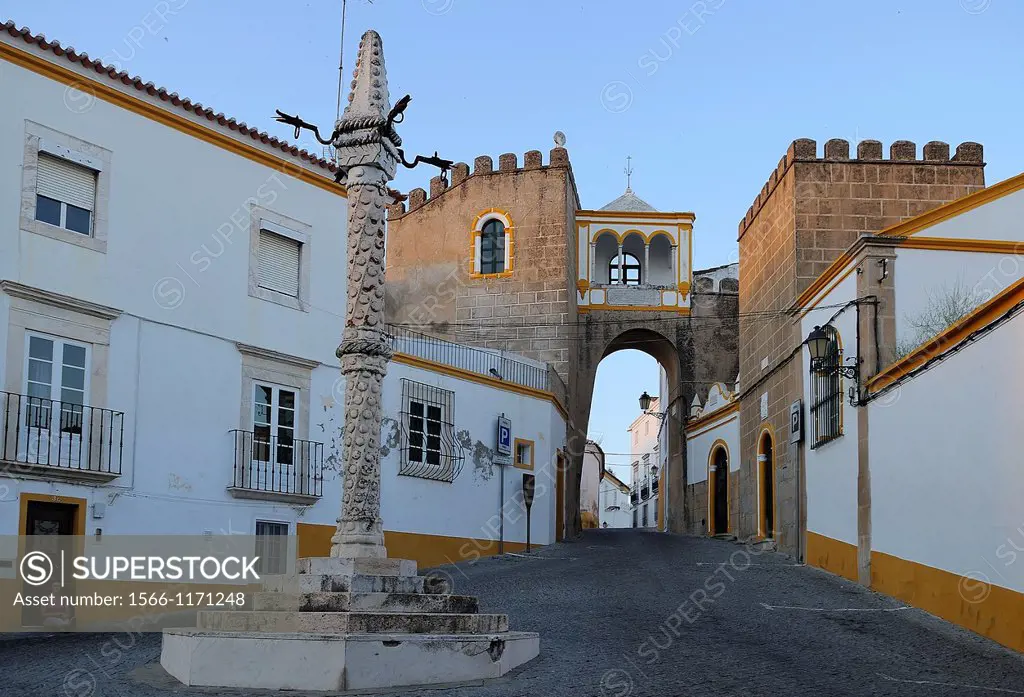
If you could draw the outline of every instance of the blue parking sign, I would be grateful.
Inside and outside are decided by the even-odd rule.
[[[511,455],[512,449],[511,420],[501,415],[498,420],[497,445],[497,453],[503,455]]]

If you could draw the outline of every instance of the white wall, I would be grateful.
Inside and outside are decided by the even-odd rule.
[[[1024,593],[1024,555],[1014,550],[1024,548],[1024,483],[1020,463],[1020,436],[1024,431],[1024,376],[1019,358],[1024,341],[1024,317],[1018,316],[981,339],[951,355],[930,370],[900,384],[895,390],[869,404],[872,495],[872,546],[873,550],[977,579],[988,579],[991,583]]]
[[[393,419],[401,410],[401,379],[405,378],[455,392],[455,432],[464,432],[472,446],[465,451],[465,462],[461,474],[451,483],[398,475],[400,448],[392,448],[382,459],[382,513],[386,530],[482,539],[498,539],[501,477],[505,480],[505,507],[504,540],[525,542],[525,514],[513,502],[513,498],[522,488],[523,469],[493,464],[498,417],[503,413],[512,421],[512,437],[534,440],[536,485],[531,524],[532,543],[549,545],[554,539],[556,454],[565,444],[565,423],[553,405],[548,401],[393,362],[387,376],[383,398],[384,414]],[[551,423],[561,424],[554,432]]]
[[[97,99],[85,113],[72,113],[64,106],[65,86],[6,62],[0,75],[6,92],[17,95],[0,112],[0,278],[122,310],[111,326],[107,399],[100,406],[125,412],[122,477],[99,487],[0,476],[0,531],[10,534],[18,530],[18,495],[23,492],[59,494],[108,504],[103,519],[88,520],[88,531],[101,526],[106,533],[252,533],[256,519],[296,523],[332,524],[340,509],[339,466],[344,385],[335,355],[345,316],[346,198]],[[532,532],[537,544],[549,543],[554,537],[554,456],[565,440],[565,422],[550,402],[393,364],[384,386],[384,416],[399,414],[402,376],[456,390],[456,429],[466,430],[474,443],[461,476],[450,484],[397,476],[397,450],[383,459],[382,510],[386,530],[479,537],[499,510],[499,477],[504,476],[507,500],[522,487],[522,470],[507,467],[500,471],[487,460],[486,449],[494,447],[497,414],[504,411],[513,421],[514,436],[534,439],[537,486]],[[231,498],[226,489],[233,479],[233,429],[251,430],[251,420],[241,414],[242,360],[235,341],[319,363],[312,369],[308,426],[295,437],[325,443],[324,498],[309,507]],[[102,253],[18,229],[26,119],[112,151],[107,251]],[[254,199],[260,206],[310,226],[309,313],[248,296],[250,230],[246,204]],[[0,292],[0,385],[5,385],[9,298]],[[506,512],[505,539],[525,542],[525,519],[514,511]],[[183,295],[179,305],[157,304],[154,285],[168,282]]]
[[[632,515],[630,511],[630,501],[628,492],[623,491],[606,477],[600,484],[600,523],[603,528],[607,522],[608,528],[632,528]]]
[[[841,379],[842,409],[842,436],[812,449],[814,428],[811,407],[813,401],[809,354],[807,348],[803,346],[799,368],[803,387],[804,442],[802,447],[807,495],[807,531],[855,545],[857,541],[858,410],[849,404],[848,389],[853,383],[846,379]],[[830,322],[839,333],[843,351],[842,356],[844,365],[855,365],[857,356],[857,307],[851,305],[837,315],[841,305],[856,298],[856,274],[850,274],[820,301],[820,309],[811,310],[801,321],[801,337],[806,337],[816,325],[823,325]]]
[[[740,437],[739,414],[734,412],[715,419],[715,421],[697,430],[687,432],[687,484],[691,485],[707,481],[709,459],[712,446],[719,440],[724,441],[728,447],[730,472],[739,471],[741,462],[740,453]]]
[[[603,510],[600,505],[600,495],[602,488],[603,453],[589,444],[583,454],[583,461],[580,488],[580,513],[589,512],[594,516],[594,520],[599,524]]]

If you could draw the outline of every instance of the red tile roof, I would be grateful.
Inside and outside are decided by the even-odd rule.
[[[333,162],[256,129],[192,100],[141,79],[90,58],[86,53],[79,53],[72,46],[64,47],[57,41],[49,41],[42,35],[34,35],[26,26],[18,30],[14,21],[7,21],[0,27],[13,37],[19,37],[29,44],[34,44],[72,63],[77,63],[107,77],[111,81],[133,86],[138,91],[156,97],[172,106],[195,115],[257,141],[332,173],[337,169]]]

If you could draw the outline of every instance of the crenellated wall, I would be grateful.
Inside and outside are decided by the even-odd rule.
[[[574,213],[579,204],[567,151],[559,147],[552,149],[546,165],[539,150],[526,152],[521,167],[516,154],[501,154],[495,170],[491,156],[476,157],[472,173],[466,163],[453,165],[450,184],[438,177],[431,179],[429,193],[423,189],[410,190],[407,203],[396,203],[389,208],[386,311],[389,322],[417,325],[422,331],[481,346],[512,351],[552,364],[565,380],[569,374],[571,324],[575,323],[574,273],[575,268]],[[474,229],[481,215],[500,214],[509,224],[509,262],[504,273],[488,277],[474,272]]]
[[[984,187],[983,146],[972,142],[961,143],[951,158],[948,144],[933,140],[923,147],[920,159],[914,142],[901,140],[890,144],[888,158],[883,158],[883,144],[872,139],[860,142],[852,159],[847,140],[830,139],[820,152],[814,139],[798,139],[790,145],[739,224],[740,280],[739,308],[740,316],[739,366],[743,391],[741,398],[741,471],[740,536],[758,535],[763,506],[760,491],[765,473],[774,480],[775,538],[783,551],[799,554],[804,505],[799,452],[788,444],[789,405],[800,397],[798,363],[793,361],[794,350],[801,342],[797,325],[787,319],[801,293],[861,235],[873,233]],[[774,438],[774,464],[758,464],[758,444],[766,431]]]

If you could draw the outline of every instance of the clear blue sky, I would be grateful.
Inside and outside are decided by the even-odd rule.
[[[350,0],[345,63],[348,82],[360,33],[371,26],[383,35],[393,100],[409,92],[415,98],[400,129],[408,150],[469,162],[477,155],[550,149],[554,130],[564,131],[584,207],[598,207],[622,193],[624,157],[633,155],[635,191],[658,209],[695,211],[695,266],[701,268],[735,260],[736,225],[793,138],[812,137],[822,145],[828,138],[895,140],[979,141],[985,145],[989,184],[1024,171],[1024,140],[1020,136],[1024,59],[1019,32],[1024,25],[1024,3],[1011,0],[864,0],[857,2],[714,0],[644,0],[632,3],[601,0]],[[284,137],[289,130],[271,120],[277,107],[328,127],[334,122],[341,0],[290,1],[165,0],[175,14],[157,18],[157,0],[106,0],[97,4],[53,0],[0,0],[0,15],[95,56],[110,56],[130,72]],[[624,353],[610,358],[620,369],[602,368],[591,431],[602,434],[608,452],[628,452],[625,429],[639,411],[632,393],[658,386],[654,362]],[[425,186],[430,174],[421,170],[399,176],[398,189]],[[715,11],[700,18],[692,8],[703,6]]]

